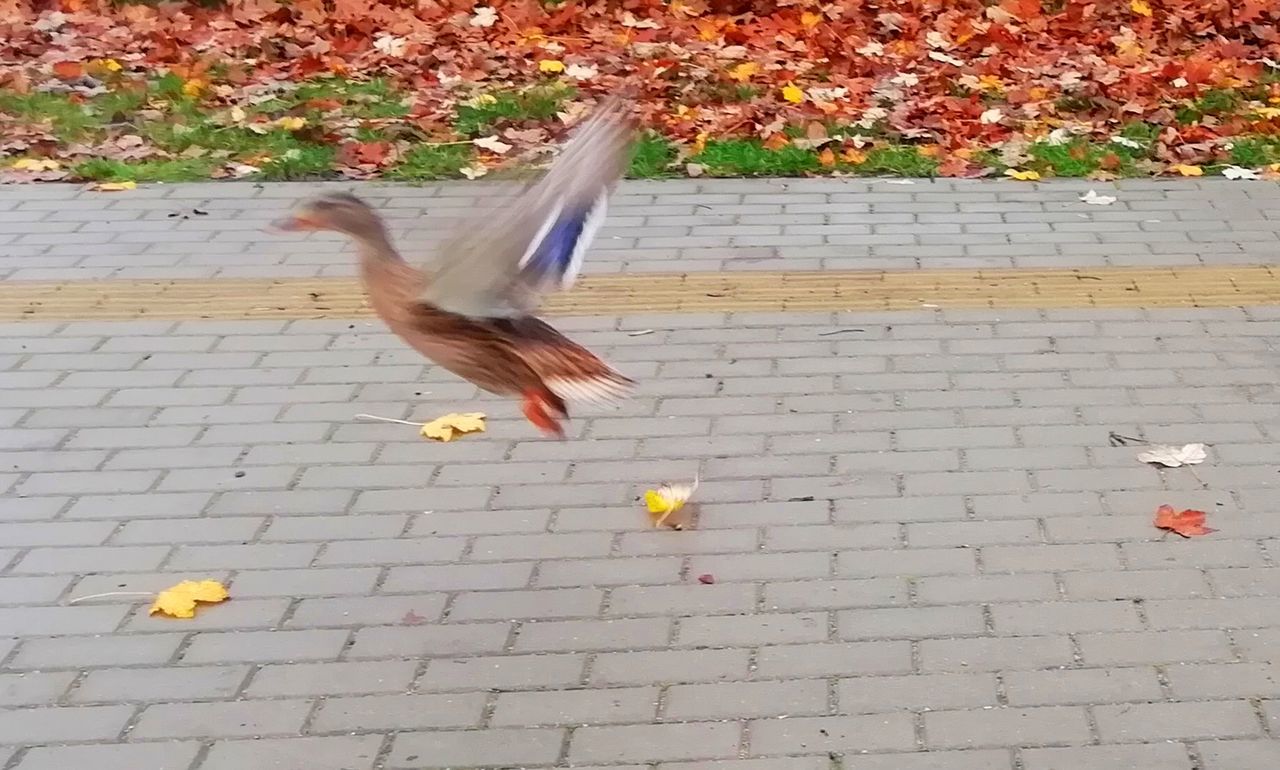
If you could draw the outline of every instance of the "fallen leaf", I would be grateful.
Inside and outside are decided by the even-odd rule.
[[[789,102],[798,104],[804,102],[804,94],[803,90],[793,84],[789,83],[781,89],[781,94],[783,99]]]
[[[564,63],[558,60],[545,59],[539,61],[538,66],[540,72],[547,73],[561,73],[565,71],[566,67]]]
[[[411,609],[405,613],[401,620],[402,623],[406,625],[420,625],[428,620],[427,617],[418,615],[415,611]]]
[[[502,142],[497,136],[490,136],[472,140],[472,144],[481,148],[500,155],[504,154],[511,150],[513,145]]]
[[[999,123],[1004,117],[1003,112],[997,108],[992,108],[982,112],[979,119],[982,124],[990,125]]]
[[[759,71],[759,65],[754,62],[743,62],[730,69],[729,73],[730,77],[739,82],[746,82]]]
[[[1222,174],[1225,178],[1235,180],[1257,180],[1260,178],[1258,172],[1251,169],[1243,168],[1238,166],[1230,165],[1222,168]]]
[[[664,483],[655,490],[646,490],[644,499],[654,527],[659,527],[673,514],[681,510],[699,486],[699,480],[697,476],[691,484],[676,484]]]
[[[459,172],[467,179],[472,180],[482,177],[488,173],[488,169],[482,166],[473,164],[471,165],[459,168]]]
[[[836,163],[836,156],[832,149],[828,147],[822,150],[819,154],[818,159],[821,166],[828,167],[833,167]]]
[[[1091,205],[1112,205],[1118,199],[1114,196],[1099,195],[1096,190],[1090,189],[1086,194],[1080,197],[1081,202]]]
[[[580,81],[592,79],[598,75],[598,70],[595,66],[578,64],[570,64],[566,69],[565,74],[572,79]]]
[[[405,38],[391,35],[381,35],[374,41],[373,46],[375,49],[388,56],[399,58],[406,55],[408,47],[408,42]]]
[[[1203,176],[1203,170],[1200,166],[1184,164],[1174,164],[1169,167],[1170,171],[1181,175],[1185,177],[1196,177]]]
[[[102,182],[92,185],[90,189],[94,191],[110,192],[132,190],[137,188],[137,183],[134,181],[127,181],[123,182]]]
[[[1010,168],[1005,171],[1005,175],[1013,179],[1020,181],[1039,181],[1041,177],[1039,173],[1033,170],[1019,170]]]
[[[1193,465],[1203,463],[1207,457],[1204,443],[1191,443],[1180,447],[1168,445],[1152,445],[1136,456],[1139,461],[1145,463],[1158,464],[1168,467],[1180,467],[1186,465]]]
[[[706,585],[715,584],[715,578],[712,574],[706,573],[698,576],[697,579],[699,583]]]
[[[841,158],[845,163],[852,165],[859,165],[867,161],[867,153],[857,149],[849,148],[842,153]]]
[[[176,618],[194,618],[197,603],[218,603],[227,599],[229,594],[225,586],[220,582],[211,580],[183,581],[159,593],[149,611],[150,615],[163,614]]]
[[[487,6],[479,6],[475,8],[475,12],[469,20],[469,26],[480,28],[487,28],[493,26],[499,18],[497,12],[494,8]]]
[[[305,127],[307,123],[306,118],[298,116],[288,116],[282,117],[275,121],[275,125],[287,131],[293,132],[300,130]]]
[[[27,158],[21,158],[10,165],[12,169],[26,171],[50,171],[57,170],[62,166],[58,161],[51,159]]]
[[[1218,530],[1205,526],[1206,512],[1197,510],[1189,509],[1178,512],[1170,505],[1161,505],[1156,512],[1154,524],[1157,528],[1171,531],[1185,538],[1210,534]]]
[[[485,423],[486,415],[482,413],[451,413],[422,425],[420,433],[423,437],[435,439],[444,442],[452,441],[459,436],[474,432],[484,432],[486,428]]]
[[[1152,17],[1153,12],[1151,7],[1147,0],[1131,0],[1130,4],[1130,8],[1135,14],[1147,17]]]

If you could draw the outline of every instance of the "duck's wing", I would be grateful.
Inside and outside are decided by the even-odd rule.
[[[437,307],[472,317],[513,317],[535,312],[545,293],[569,288],[577,277],[585,253],[606,218],[608,195],[626,170],[633,128],[621,98],[615,97],[605,102],[579,127],[545,174],[525,189],[500,198],[462,226],[455,235],[441,244],[438,258],[428,268],[433,276],[420,299]]]

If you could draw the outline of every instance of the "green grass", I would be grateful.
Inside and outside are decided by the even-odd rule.
[[[416,147],[409,151],[397,166],[389,170],[386,176],[390,179],[405,181],[424,181],[446,178],[455,178],[460,176],[460,169],[470,164],[473,158],[473,152],[470,144],[428,145],[423,144]]]
[[[668,139],[652,133],[646,133],[635,144],[627,176],[634,178],[657,178],[674,175],[671,166],[676,157],[676,148]]]
[[[215,165],[213,161],[203,158],[139,161],[127,162],[102,158],[95,158],[79,164],[75,167],[76,174],[87,180],[113,182],[132,181],[142,183],[152,183],[156,182],[173,183],[207,179]]]
[[[929,177],[936,174],[938,166],[936,159],[923,155],[914,146],[888,146],[874,148],[868,152],[866,161],[856,166],[855,170],[860,174],[873,175],[886,175],[916,177]]]
[[[789,146],[776,150],[768,150],[756,139],[709,140],[701,153],[689,159],[691,163],[702,165],[710,176],[797,176],[818,171],[821,167],[816,154],[811,151]]]
[[[520,91],[503,91],[479,95],[470,102],[459,105],[456,112],[455,129],[460,136],[478,137],[504,124],[528,121],[545,121],[551,119],[568,99],[572,98],[574,91],[568,87],[548,86],[538,86]]]

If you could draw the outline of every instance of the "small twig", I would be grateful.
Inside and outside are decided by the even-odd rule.
[[[1110,445],[1116,447],[1127,446],[1131,444],[1137,444],[1147,446],[1151,446],[1151,444],[1145,440],[1137,438],[1121,435],[1114,431],[1110,431],[1108,437]]]
[[[1201,486],[1202,488],[1207,489],[1209,488],[1202,478],[1197,473],[1194,466],[1190,464],[1181,466],[1186,468]]]
[[[867,330],[860,328],[848,328],[844,329],[840,329],[817,333],[821,337],[837,335],[845,333],[865,332]]]
[[[392,423],[416,426],[421,427],[423,423],[410,421],[367,414],[356,414],[355,419],[364,419]]]
[[[72,599],[66,603],[70,605],[89,600],[117,596],[154,596],[156,592],[138,592],[118,591],[116,592],[108,592],[84,596]]]

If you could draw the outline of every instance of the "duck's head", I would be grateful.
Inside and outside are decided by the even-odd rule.
[[[381,237],[385,231],[382,222],[372,208],[355,196],[347,193],[334,192],[320,195],[303,201],[288,215],[272,223],[279,229],[291,231],[318,230],[329,230],[343,233],[359,239],[368,239]]]

